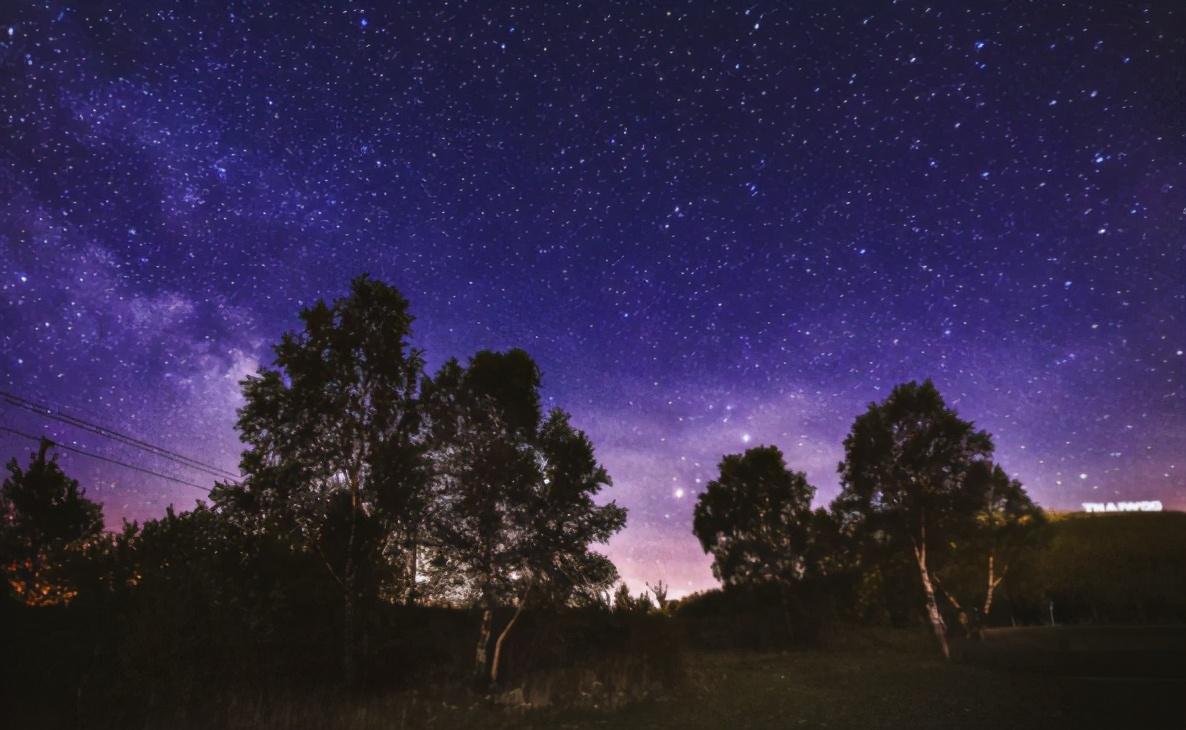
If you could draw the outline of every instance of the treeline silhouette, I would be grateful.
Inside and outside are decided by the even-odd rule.
[[[832,632],[847,624],[929,625],[945,655],[951,633],[974,639],[985,625],[1058,621],[1180,621],[1186,618],[1181,521],[1176,515],[1050,520],[993,458],[993,439],[949,408],[931,382],[903,384],[856,419],[844,446],[841,493],[828,508],[811,509],[815,488],[770,445],[727,456],[696,504],[693,528],[723,588],[674,601],[661,580],[634,596],[596,547],[625,526],[626,510],[595,498],[611,481],[589,441],[562,410],[541,408],[539,368],[524,350],[484,351],[426,374],[422,352],[412,345],[409,303],[391,286],[360,276],[344,298],[302,310],[302,328],[281,338],[273,365],[244,380],[237,427],[244,443],[240,483],[218,483],[198,507],[105,534],[100,508],[59,468],[45,441],[25,468],[12,459],[0,495],[0,563],[5,577],[3,691],[13,708],[89,726],[163,724],[191,711],[213,725],[226,725],[235,697],[265,704],[296,694],[412,689],[492,697],[514,704],[611,706],[672,690],[683,681],[682,651],[826,645]],[[1130,526],[1156,538],[1135,543]]]

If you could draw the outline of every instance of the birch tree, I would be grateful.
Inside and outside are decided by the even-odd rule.
[[[965,624],[969,634],[975,633],[992,611],[997,590],[1015,564],[1025,559],[1026,551],[1034,547],[1041,527],[1046,521],[1043,511],[1034,503],[1018,480],[1010,478],[1000,465],[983,460],[973,465],[965,481],[966,501],[973,509],[973,520],[965,533],[952,540],[954,551],[949,567],[943,570],[943,590]],[[969,618],[965,606],[976,606],[976,612]],[[957,598],[957,594],[964,596],[962,601]]]
[[[275,367],[264,367],[243,382],[244,405],[239,411],[238,428],[247,448],[240,463],[246,478],[242,485],[221,485],[212,496],[216,504],[237,515],[252,515],[254,528],[285,532],[294,547],[317,554],[341,590],[343,675],[346,683],[354,683],[356,623],[359,599],[375,592],[380,559],[386,548],[415,541],[427,502],[421,496],[425,482],[420,456],[424,448],[419,427],[417,392],[422,370],[422,354],[408,343],[412,321],[407,302],[394,288],[364,276],[353,280],[349,295],[328,305],[321,300],[301,312],[302,329],[285,334],[275,349]]]
[[[994,447],[990,436],[950,410],[931,381],[898,385],[882,403],[872,403],[855,421],[844,443],[845,459],[838,465],[843,489],[836,502],[844,507],[857,530],[884,531],[889,542],[907,546],[918,570],[927,618],[944,657],[949,657],[945,623],[936,598],[933,564],[942,557],[945,536],[966,529],[975,519],[975,511],[969,504],[966,483],[973,466],[990,458]]]
[[[608,560],[588,547],[606,541],[625,524],[625,510],[613,503],[598,506],[593,499],[611,479],[596,459],[589,438],[571,426],[568,415],[556,409],[543,419],[539,403],[540,374],[535,364],[522,349],[504,353],[480,352],[464,367],[450,360],[424,389],[430,427],[437,508],[434,533],[438,547],[465,576],[481,613],[474,659],[475,676],[491,685],[497,683],[507,638],[532,599],[594,593],[612,584],[617,576]],[[495,609],[513,604],[514,614],[495,636]]]

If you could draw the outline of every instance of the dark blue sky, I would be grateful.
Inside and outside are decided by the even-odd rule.
[[[958,410],[995,434],[1000,460],[1048,508],[1076,509],[1082,500],[1155,499],[1186,508],[1186,13],[1177,3],[1047,3],[775,3],[416,3],[322,7],[315,3],[130,3],[122,11],[85,3],[7,3],[0,12],[0,380],[4,389],[221,465],[235,465],[237,380],[257,367],[304,303],[342,295],[351,277],[364,271],[395,284],[413,301],[417,337],[433,364],[483,348],[525,347],[542,364],[547,396],[593,436],[631,518],[610,552],[631,583],[665,577],[677,593],[712,582],[689,525],[692,502],[722,453],[773,442],[831,499],[842,437],[862,407],[905,379],[932,377]],[[160,514],[166,504],[191,505],[196,490],[66,453],[61,459],[105,505],[109,521]],[[0,424],[194,479],[201,477],[6,405]],[[33,444],[0,433],[3,456],[26,452]]]

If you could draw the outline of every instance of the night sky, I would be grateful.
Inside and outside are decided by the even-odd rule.
[[[565,407],[591,436],[616,485],[607,494],[630,509],[629,527],[611,543],[610,554],[632,586],[663,577],[677,594],[714,583],[690,528],[693,502],[723,453],[772,442],[819,488],[817,503],[835,496],[841,441],[858,412],[902,381],[930,377],[959,412],[994,434],[1000,460],[1046,508],[1078,509],[1081,501],[1156,499],[1186,509],[1186,9],[1178,3],[1071,2],[897,3],[751,3],[411,3],[385,9],[308,3],[137,3],[121,11],[73,3],[2,3],[0,25],[0,388],[229,469],[237,464],[238,381],[270,358],[270,348],[305,304],[345,294],[350,278],[364,271],[395,285],[410,299],[430,366],[486,348],[525,347],[541,364],[548,403]],[[190,507],[202,491],[66,452],[60,460],[105,507],[108,522],[159,515],[169,503]],[[209,485],[210,477],[1,403],[1,425]],[[0,432],[0,456],[26,455],[33,442]]]

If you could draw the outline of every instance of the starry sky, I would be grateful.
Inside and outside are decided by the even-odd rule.
[[[231,470],[237,464],[238,381],[270,358],[270,347],[311,301],[340,296],[362,271],[394,284],[410,299],[430,366],[486,348],[525,347],[542,366],[546,402],[566,408],[593,439],[631,521],[608,550],[631,586],[663,577],[677,594],[714,584],[690,527],[693,502],[722,454],[772,442],[818,487],[817,503],[835,496],[842,439],[855,416],[901,381],[930,376],[960,413],[995,434],[999,459],[1046,508],[1077,509],[1082,501],[1153,498],[1186,509],[1186,9],[1176,2],[904,2],[749,2],[334,3],[291,2],[3,3],[0,20],[0,388]],[[107,521],[151,517],[203,495],[194,488],[67,452],[61,460],[105,506]],[[0,425],[208,485],[212,478],[0,401]],[[23,455],[35,444],[0,431],[0,456]]]

